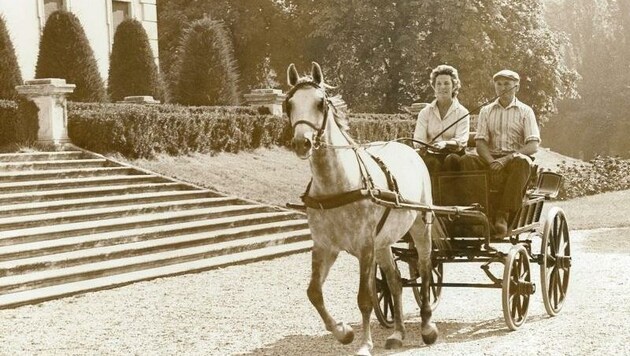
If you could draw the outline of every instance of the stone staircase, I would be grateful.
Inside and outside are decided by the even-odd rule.
[[[35,303],[89,291],[111,288],[144,280],[199,271],[276,257],[310,250],[312,243],[305,216],[300,213],[224,195],[147,171],[112,161],[94,153],[76,149],[71,151],[0,154],[0,309]]]

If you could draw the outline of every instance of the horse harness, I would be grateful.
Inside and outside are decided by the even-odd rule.
[[[308,184],[305,191],[300,197],[305,207],[322,210],[333,209],[365,199],[370,199],[375,202],[377,197],[381,200],[386,200],[394,203],[398,205],[400,201],[400,194],[398,184],[395,178],[382,159],[364,150],[377,164],[383,172],[387,180],[388,190],[383,190],[376,188],[373,180],[367,169],[365,162],[359,153],[360,146],[356,145],[351,145],[357,159],[362,178],[363,184],[362,188],[334,195],[314,198],[308,195],[312,184],[312,179]],[[324,106],[323,111],[324,117],[322,126],[318,128],[309,121],[305,120],[299,120],[292,124],[293,129],[299,124],[305,124],[317,130],[313,146],[314,150],[321,147],[323,134],[327,125],[329,106],[334,106],[324,91]],[[310,86],[324,90],[321,86],[314,82],[310,81],[306,81],[295,85],[287,94],[285,101],[285,110],[290,119],[290,107],[287,105],[289,100],[298,89],[306,86]],[[392,207],[386,207],[384,212],[376,227],[377,234],[381,231],[391,211]],[[289,204],[290,207],[302,207]]]

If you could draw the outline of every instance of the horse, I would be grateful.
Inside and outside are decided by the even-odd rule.
[[[348,324],[336,321],[325,308],[322,286],[340,251],[345,251],[358,259],[360,267],[358,304],[362,317],[362,339],[357,355],[370,355],[373,347],[370,325],[370,319],[373,308],[371,296],[374,290],[374,275],[377,262],[384,274],[394,299],[394,332],[386,339],[386,349],[401,347],[406,334],[402,312],[402,287],[390,246],[407,233],[411,235],[418,254],[418,269],[421,280],[421,335],[426,345],[434,343],[438,336],[437,326],[431,320],[432,314],[429,295],[431,269],[431,226],[433,215],[430,210],[398,209],[385,206],[373,199],[378,192],[395,192],[396,197],[428,206],[432,205],[430,177],[425,164],[413,148],[398,142],[377,142],[365,145],[358,145],[348,133],[347,118],[333,103],[325,90],[332,87],[325,83],[320,65],[313,61],[310,76],[299,76],[294,64],[288,65],[287,81],[290,86],[284,104],[293,132],[292,147],[297,157],[309,161],[312,177],[302,198],[313,242],[311,261],[312,269],[307,295],[327,328],[341,344],[350,344],[354,338],[354,331]]]

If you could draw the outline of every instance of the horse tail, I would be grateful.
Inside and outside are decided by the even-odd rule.
[[[450,249],[450,242],[448,238],[448,234],[444,223],[442,219],[434,215],[433,222],[431,228],[431,236],[433,249],[447,250]]]

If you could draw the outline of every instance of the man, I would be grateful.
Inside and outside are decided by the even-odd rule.
[[[507,232],[508,220],[511,213],[515,213],[522,206],[522,200],[530,174],[531,156],[537,152],[540,141],[540,135],[534,112],[531,107],[519,101],[516,97],[519,87],[520,77],[516,72],[509,70],[501,70],[493,76],[495,91],[500,98],[481,109],[478,118],[478,126],[475,138],[477,155],[467,155],[462,158],[461,164],[462,170],[469,170],[490,169],[493,175],[504,178],[504,188],[496,207],[494,227],[496,235],[501,236]]]

